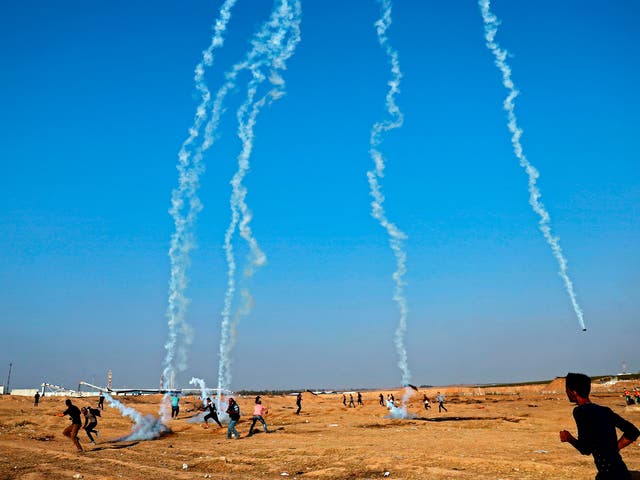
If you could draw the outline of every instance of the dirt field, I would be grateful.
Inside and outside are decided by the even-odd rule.
[[[423,391],[433,399],[437,389],[422,390],[413,397],[409,410],[420,417],[414,420],[385,420],[386,409],[378,404],[378,392],[364,392],[364,406],[349,408],[342,406],[342,395],[318,395],[304,392],[302,414],[295,416],[295,396],[262,397],[270,412],[265,418],[273,433],[247,437],[254,397],[238,398],[244,416],[238,426],[242,439],[226,440],[226,430],[187,422],[201,401],[194,397],[182,398],[180,418],[169,423],[172,433],[154,441],[128,442],[112,441],[130,432],[131,422],[113,409],[107,407],[99,421],[100,436],[96,445],[90,445],[83,430],[79,435],[86,453],[80,454],[61,432],[69,423],[69,419],[53,416],[65,409],[63,397],[45,397],[36,409],[31,398],[0,396],[0,479],[150,479],[252,479],[256,478],[365,479],[387,478],[406,479],[587,479],[596,477],[592,457],[582,456],[569,445],[560,443],[558,433],[564,427],[576,434],[571,412],[573,407],[565,398],[561,381],[547,385],[493,388],[439,388],[447,397],[448,413],[438,413],[437,404],[425,412],[421,402]],[[610,407],[640,427],[640,408],[624,406],[621,382],[614,386],[594,386],[593,401]],[[122,402],[144,413],[157,413],[159,396],[119,397]],[[623,457],[636,478],[640,479],[640,449],[637,443],[623,450]],[[74,399],[77,406],[87,405],[96,399]],[[382,391],[385,395],[390,392],[400,399],[401,391]]]

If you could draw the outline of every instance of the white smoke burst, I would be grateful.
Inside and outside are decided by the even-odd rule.
[[[170,429],[163,423],[161,419],[152,415],[144,415],[133,408],[125,405],[120,402],[107,393],[103,393],[110,407],[117,409],[124,416],[133,420],[134,424],[130,433],[118,439],[118,441],[151,440],[157,438],[166,433],[170,433]]]
[[[396,260],[396,269],[393,275],[395,286],[393,297],[398,306],[400,313],[400,317],[395,334],[395,344],[398,357],[398,365],[402,373],[402,385],[409,385],[411,378],[404,339],[407,327],[408,306],[404,290],[407,258],[404,244],[407,237],[397,226],[388,219],[384,207],[384,197],[379,180],[384,177],[385,162],[384,157],[378,148],[382,141],[382,134],[391,130],[401,127],[403,123],[403,115],[395,101],[395,97],[399,90],[402,73],[400,69],[397,51],[391,47],[387,35],[387,31],[391,24],[391,9],[392,5],[390,0],[379,0],[381,8],[381,17],[375,24],[378,40],[380,45],[388,56],[391,68],[391,79],[388,83],[389,89],[386,98],[386,107],[391,119],[373,124],[370,136],[370,153],[376,168],[367,172],[368,181],[370,189],[372,211],[372,215],[388,233],[390,245]],[[411,389],[406,386],[402,401],[402,409],[406,410],[405,406],[411,394]]]
[[[248,264],[243,273],[245,284],[249,283],[256,270],[266,263],[266,258],[252,232],[250,225],[252,214],[246,202],[247,190],[243,183],[250,166],[249,160],[253,149],[254,129],[258,114],[268,101],[274,101],[284,96],[284,81],[279,72],[286,69],[286,62],[293,54],[300,39],[301,5],[299,1],[281,0],[253,44],[247,60],[238,65],[250,71],[251,78],[247,85],[247,97],[237,111],[238,135],[242,143],[242,150],[238,157],[238,168],[231,181],[232,191],[230,201],[231,219],[225,234],[224,248],[228,266],[228,278],[222,314],[220,347],[219,352],[218,391],[229,389],[232,380],[231,367],[231,353],[235,344],[237,328],[241,318],[247,316],[253,308],[253,299],[247,285],[242,289],[239,305],[234,311],[233,306],[236,289],[236,265],[232,242],[237,229],[249,248]],[[267,78],[272,86],[269,92],[258,98],[259,87]],[[264,67],[269,69],[268,73],[264,71]],[[237,65],[232,71],[239,70]]]
[[[528,160],[523,152],[523,148],[520,141],[523,131],[518,125],[517,118],[515,114],[515,98],[520,94],[511,78],[511,69],[506,60],[508,54],[507,50],[501,48],[495,40],[499,23],[498,19],[490,10],[490,0],[479,0],[484,25],[486,45],[495,57],[495,63],[501,72],[503,85],[509,92],[503,104],[508,116],[508,128],[512,135],[511,140],[515,154],[528,176],[529,203],[534,211],[539,217],[539,228],[550,247],[559,265],[559,272],[582,330],[586,330],[583,316],[583,312],[578,303],[575,295],[573,283],[568,274],[567,263],[560,246],[558,237],[552,234],[550,226],[550,217],[540,199],[541,195],[536,183],[540,173]]]
[[[216,21],[210,45],[202,54],[202,59],[195,68],[195,86],[200,95],[200,100],[188,137],[183,143],[178,154],[179,161],[177,167],[179,174],[178,186],[172,192],[170,213],[174,222],[175,230],[172,236],[169,250],[170,266],[169,295],[167,312],[169,333],[165,347],[166,353],[163,365],[163,387],[167,388],[170,380],[177,373],[185,370],[187,366],[187,350],[192,341],[192,330],[186,319],[186,312],[189,302],[185,295],[188,284],[187,270],[190,264],[189,254],[195,245],[193,227],[202,206],[197,194],[199,179],[204,170],[202,163],[203,152],[211,145],[206,138],[203,144],[193,150],[193,145],[201,130],[211,103],[211,94],[204,80],[205,67],[211,67],[214,59],[213,51],[223,45],[226,28],[231,16],[231,10],[237,0],[226,0],[220,9],[219,17]]]

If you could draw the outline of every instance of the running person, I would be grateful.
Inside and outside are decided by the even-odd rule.
[[[615,413],[609,408],[592,403],[589,398],[591,386],[591,379],[586,375],[578,373],[568,373],[565,382],[567,396],[570,402],[578,404],[573,411],[573,416],[575,420],[578,432],[578,439],[566,430],[560,431],[560,442],[568,442],[583,455],[593,455],[595,464],[598,471],[596,480],[628,480],[632,478],[621,456],[619,451],[636,441],[640,435],[640,431],[632,424]],[[622,431],[622,437],[617,438],[616,427]]]
[[[98,406],[101,410],[104,410],[104,402],[105,398],[103,393],[101,392],[99,397]]]
[[[98,422],[96,417],[90,408],[82,407],[81,411],[84,416],[85,420],[83,427],[90,441],[90,444],[95,444],[94,438],[92,437],[91,433],[95,433],[97,437],[98,432],[95,428]]]
[[[209,413],[204,417],[205,428],[208,428],[208,419],[212,419],[221,427],[223,426],[219,420],[216,405],[212,402],[210,398],[207,398],[207,404],[205,408],[205,412],[207,409]]]
[[[444,405],[445,397],[439,391],[437,394],[436,400],[438,401],[439,405],[439,413],[443,410],[446,412],[448,412],[447,408]]]
[[[353,396],[354,395],[350,394],[349,407],[349,408],[354,407],[355,409],[355,406]]]
[[[71,420],[71,424],[63,430],[63,435],[71,439],[74,444],[80,453],[83,451],[81,446],[77,435],[80,428],[82,424],[81,417],[81,413],[79,408],[72,404],[71,400],[67,399],[65,402],[67,409],[62,413],[58,414],[58,416],[62,416],[69,415]]]

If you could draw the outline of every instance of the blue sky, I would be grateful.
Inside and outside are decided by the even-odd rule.
[[[625,359],[633,372],[640,368],[637,351],[640,274],[640,171],[636,144],[640,127],[640,68],[638,64],[640,4],[628,1],[515,2],[495,0],[491,9],[502,21],[496,40],[509,51],[514,80],[521,93],[515,103],[526,156],[542,173],[538,183],[567,260],[589,332],[581,333],[552,256],[529,205],[526,178],[513,153],[502,105],[506,92],[483,38],[482,20],[476,1],[396,1],[388,40],[398,51],[404,78],[396,101],[406,116],[403,127],[388,134],[381,147],[388,163],[383,185],[388,216],[407,233],[408,356],[414,384],[535,380],[575,371],[597,374],[617,372]],[[0,79],[0,142],[3,172],[0,202],[0,309],[2,324],[1,369],[13,362],[12,386],[27,387],[45,381],[72,386],[81,380],[103,383],[110,368],[117,386],[157,386],[167,337],[168,245],[174,227],[168,211],[176,177],[177,154],[198,105],[192,72],[208,42],[221,1],[160,2],[26,1],[5,4],[0,19],[0,55],[5,64]],[[303,0],[302,40],[285,73],[287,95],[262,112],[258,120],[247,188],[254,233],[269,261],[253,278],[254,311],[240,324],[233,362],[234,388],[358,387],[399,385],[401,379],[392,338],[399,315],[392,299],[394,259],[385,232],[371,216],[366,171],[372,168],[367,145],[372,124],[386,117],[384,99],[390,72],[372,26],[380,12],[376,1]],[[199,194],[204,206],[195,229],[199,247],[191,256],[188,320],[196,333],[182,385],[195,375],[215,384],[226,266],[221,243],[229,220],[230,181],[240,149],[234,115],[244,93],[241,87],[229,97],[217,144],[207,155]],[[271,1],[238,0],[228,27],[227,39],[206,79],[215,92],[225,71],[245,54],[251,35],[269,15]],[[238,241],[239,261],[245,252]]]

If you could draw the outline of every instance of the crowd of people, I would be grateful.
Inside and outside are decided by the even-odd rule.
[[[640,404],[640,387],[636,387],[632,390],[628,388],[625,388],[624,393],[625,400],[627,405],[629,405]]]
[[[640,435],[640,429],[614,412],[610,408],[594,404],[590,399],[591,379],[586,375],[578,373],[568,373],[565,380],[565,388],[568,400],[577,405],[574,409],[573,414],[578,433],[577,438],[567,430],[560,430],[560,441],[571,445],[583,455],[593,455],[595,465],[598,472],[597,479],[630,480],[631,476],[620,454],[621,450],[636,441]],[[94,435],[98,436],[99,432],[96,428],[104,406],[104,397],[101,393],[96,409],[90,406],[77,407],[70,399],[65,400],[66,410],[57,416],[69,416],[71,424],[64,429],[63,434],[71,440],[79,452],[83,451],[78,435],[80,429],[84,429],[90,444],[95,444]],[[241,417],[241,408],[233,397],[228,397],[224,413],[228,416],[227,439],[238,439],[242,437],[236,428]],[[264,416],[268,413],[267,407],[263,405],[261,396],[257,395],[254,400],[252,420],[246,436],[253,436],[257,422],[260,423],[265,433],[271,433]],[[208,428],[208,421],[213,420],[221,429],[222,425],[216,404],[208,397],[201,410],[207,412],[203,419],[204,428]],[[640,392],[637,386],[633,391],[625,388],[624,395],[627,405],[640,404]],[[177,419],[179,414],[179,396],[175,392],[171,397],[171,419]],[[393,394],[389,393],[386,399],[380,392],[379,404],[388,408],[397,407]],[[437,391],[438,412],[447,411],[444,395]],[[342,403],[350,408],[356,407],[352,392],[347,402],[346,392],[342,397]],[[296,416],[302,411],[302,392],[296,395]],[[430,401],[427,395],[423,394],[422,402],[426,411],[431,408]],[[39,407],[41,395],[37,392],[34,396],[34,407]],[[364,405],[361,392],[357,392],[357,405]],[[617,430],[623,432],[618,439]]]

